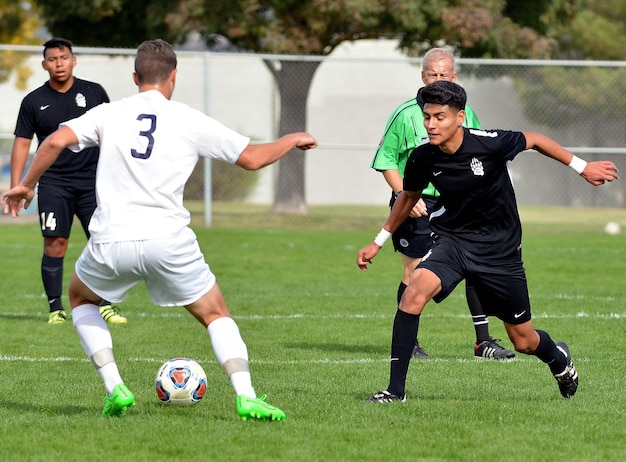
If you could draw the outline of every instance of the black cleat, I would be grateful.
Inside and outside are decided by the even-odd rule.
[[[430,357],[419,344],[420,343],[416,343],[411,354],[411,358],[428,359],[430,359]]]
[[[386,389],[377,393],[371,397],[368,401],[374,403],[382,403],[384,404],[398,401],[401,402],[406,402],[406,394],[401,398],[394,394],[389,393]]]
[[[560,392],[564,398],[571,398],[576,393],[578,386],[578,375],[573,363],[567,344],[564,342],[557,342],[556,345],[559,350],[565,355],[567,363],[566,367],[561,373],[553,374],[559,385]]]
[[[490,339],[474,345],[474,353],[476,358],[494,359],[501,360],[515,358],[515,352],[504,348],[497,343],[501,339],[496,339],[490,338]]]

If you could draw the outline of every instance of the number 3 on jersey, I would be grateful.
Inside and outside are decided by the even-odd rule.
[[[140,130],[139,135],[147,138],[148,142],[145,152],[138,152],[135,148],[131,149],[131,154],[134,158],[143,159],[147,159],[150,157],[153,147],[154,143],[154,139],[153,134],[156,129],[156,115],[150,114],[140,114],[137,118],[137,120],[142,121],[146,119],[150,120],[150,126],[148,130]]]
[[[42,230],[48,229],[52,231],[56,230],[57,223],[56,218],[54,214],[54,212],[49,212],[46,218],[46,213],[42,211],[41,216],[41,220]]]

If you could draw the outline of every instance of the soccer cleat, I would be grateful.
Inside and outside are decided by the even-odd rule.
[[[99,310],[102,317],[107,323],[112,324],[127,324],[127,318],[121,315],[119,308],[117,306],[108,304],[110,305],[106,305],[100,306]]]
[[[374,403],[380,403],[384,404],[398,401],[401,402],[406,402],[406,394],[401,398],[394,394],[392,394],[386,390],[382,390],[384,391],[380,391],[371,397],[368,401]]]
[[[420,345],[416,341],[416,343],[411,354],[411,358],[428,359],[430,359],[430,357]]]
[[[63,323],[67,320],[67,316],[65,311],[63,310],[57,310],[49,313],[49,318],[48,323],[51,324],[59,324]]]
[[[127,408],[135,405],[135,398],[131,391],[122,383],[115,386],[112,395],[107,395],[104,399],[105,405],[101,414],[106,417],[112,417],[121,416],[125,414]]]
[[[474,344],[474,355],[478,358],[495,359],[499,360],[510,359],[515,357],[515,352],[504,348],[497,343],[501,339],[495,339],[491,338],[488,340],[484,341],[479,344],[478,343]]]
[[[559,350],[565,355],[567,363],[566,367],[561,373],[553,374],[559,385],[560,392],[564,398],[571,398],[576,393],[578,386],[578,375],[573,363],[567,344],[564,342],[557,342],[556,345]]]
[[[265,402],[266,396],[265,394],[258,398],[251,398],[243,395],[238,395],[236,401],[237,411],[242,420],[254,419],[276,421],[284,421],[286,417],[285,413],[280,409]]]

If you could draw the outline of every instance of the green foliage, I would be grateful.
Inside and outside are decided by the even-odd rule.
[[[76,2],[72,0],[37,0],[46,24],[53,34],[71,37],[78,45],[124,47],[134,47],[147,38],[160,37],[172,42],[183,43],[190,32],[199,32],[211,44],[219,37],[226,37],[236,48],[257,52],[326,55],[342,42],[367,38],[396,37],[401,39],[401,47],[411,54],[417,54],[442,41],[457,48],[464,57],[523,58],[545,58],[555,55],[557,42],[565,49],[568,42],[587,56],[597,59],[623,59],[625,48],[626,0],[607,0],[603,2],[587,2],[583,0],[533,0],[522,2],[515,0],[432,0],[421,2],[402,0],[317,0],[295,1],[260,0],[154,0],[150,1],[122,0],[100,0],[96,2]]]
[[[71,0],[39,0],[47,25],[54,34],[69,36],[80,45],[133,47],[147,38],[160,37],[173,42],[183,43],[190,32],[199,32],[210,44],[225,36],[237,49],[270,53],[327,55],[342,42],[367,38],[394,37],[401,38],[401,47],[412,53],[420,53],[442,40],[459,49],[466,57],[495,57],[500,58],[549,57],[554,45],[545,35],[551,24],[560,25],[570,18],[567,13],[580,0],[560,0],[552,2],[535,2],[528,8],[519,8],[519,2],[500,0],[431,0],[420,2],[409,0],[310,0],[300,1],[254,0],[237,1],[231,0],[154,0],[149,2],[130,0],[101,0],[97,2],[75,2]]]
[[[40,23],[35,4],[31,1],[0,0],[0,44],[36,44],[36,34]],[[12,74],[16,73],[16,87],[22,90],[26,88],[27,80],[33,73],[25,63],[28,54],[9,50],[0,54],[0,83],[8,80]]]
[[[626,0],[605,0],[601,2],[591,2],[589,8],[579,12],[576,16],[571,26],[572,38],[575,45],[586,57],[601,60],[626,60]]]
[[[138,1],[134,0],[100,0],[92,2],[77,2],[73,0],[38,0],[47,27],[53,35],[66,37],[72,40],[77,46],[136,47],[146,39],[159,38],[172,42],[175,38],[163,22],[163,18],[176,2],[169,0]]]
[[[578,121],[589,120],[599,123],[598,116],[626,120],[623,108],[626,103],[626,68],[595,67],[590,68],[564,67],[546,67],[536,71],[536,78],[515,81],[521,90],[521,99],[525,114],[533,121],[552,126],[565,127]],[[560,53],[597,60],[626,60],[626,0],[608,0],[604,2],[591,2],[584,8],[567,12],[574,18],[569,25],[554,27],[553,35],[560,35]],[[556,111],[559,117],[552,117]],[[547,114],[553,114],[548,119]]]
[[[561,28],[569,23],[577,12],[585,9],[586,0],[553,0],[549,1],[541,0],[507,0],[505,5],[504,14],[522,27],[528,27],[535,30],[542,35],[553,37],[557,37],[560,33]]]
[[[0,224],[0,259],[7,269],[0,280],[0,338],[4,339],[0,356],[0,420],[4,423],[0,459],[7,462],[28,460],[99,461],[198,460],[241,461],[440,461],[495,460],[506,462],[562,459],[565,453],[575,460],[611,462],[624,461],[626,392],[625,307],[626,236],[605,236],[600,230],[610,212],[626,227],[626,211],[591,209],[543,209],[521,210],[525,228],[524,255],[529,281],[535,326],[569,343],[582,382],[576,397],[564,401],[546,366],[533,357],[519,355],[514,361],[502,363],[473,360],[471,320],[460,288],[441,304],[427,306],[420,324],[422,341],[434,360],[410,364],[406,404],[377,406],[363,400],[387,384],[389,344],[400,265],[399,256],[386,246],[366,274],[353,264],[357,249],[369,242],[384,219],[384,206],[377,225],[357,207],[347,207],[338,214],[331,208],[318,211],[322,218],[336,215],[355,226],[342,230],[340,218],[326,229],[266,227],[266,221],[242,217],[243,226],[211,229],[194,228],[248,346],[255,389],[288,413],[286,423],[242,422],[236,415],[233,390],[214,357],[206,332],[184,309],[153,307],[143,286],[133,289],[121,307],[130,324],[111,327],[118,367],[138,402],[119,420],[100,417],[104,388],[83,351],[71,324],[49,327],[39,273],[41,238],[37,224]],[[197,359],[208,373],[208,393],[199,404],[186,408],[164,407],[157,402],[152,381],[161,362],[179,354]],[[74,262],[86,241],[77,227],[71,238],[65,273],[66,285]],[[501,323],[492,317],[491,332],[510,347]],[[316,217],[296,217],[307,223]]]

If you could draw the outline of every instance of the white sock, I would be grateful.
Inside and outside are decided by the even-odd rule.
[[[100,376],[103,381],[108,394],[110,395],[113,393],[114,387],[123,382],[118,370],[117,366],[115,362],[111,362],[106,364],[97,370]]]
[[[103,380],[107,393],[111,394],[115,386],[123,382],[112,354],[112,339],[109,329],[101,315],[98,306],[93,304],[85,304],[77,307],[72,310],[72,320],[82,346],[85,352],[96,368],[98,373]],[[94,359],[94,355],[98,358],[102,358],[103,352],[106,359],[101,367],[96,366],[100,361]]]
[[[248,365],[248,355],[247,348],[240,334],[239,328],[233,319],[229,317],[222,317],[212,322],[207,328],[217,360],[226,372],[237,395],[243,394],[252,398],[257,398],[252,386],[251,377]]]

